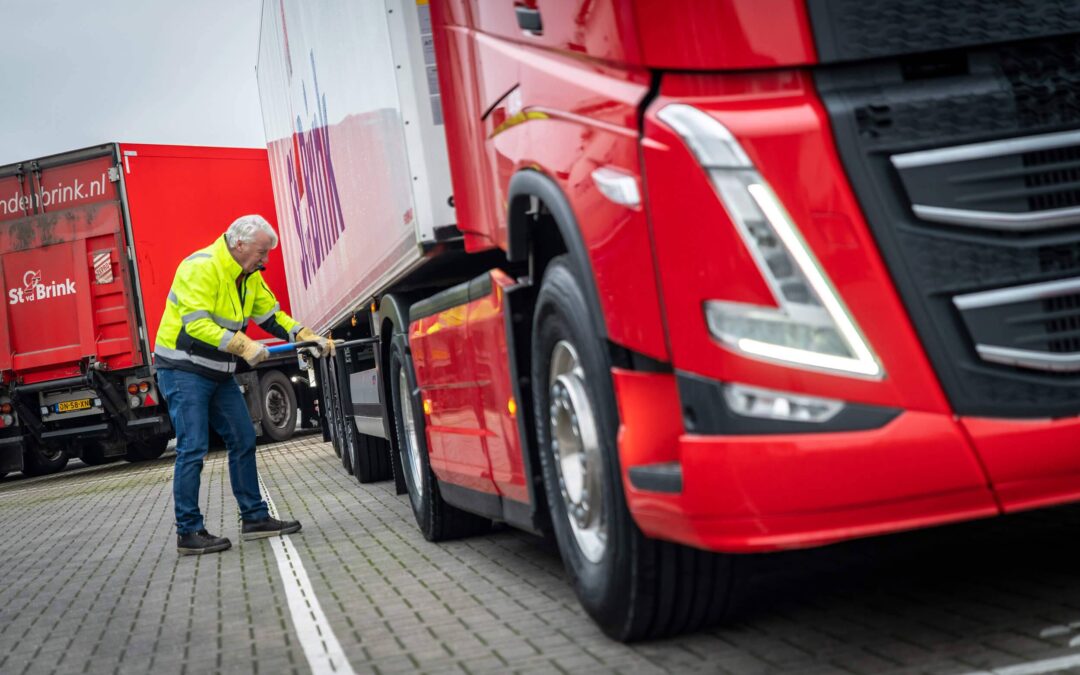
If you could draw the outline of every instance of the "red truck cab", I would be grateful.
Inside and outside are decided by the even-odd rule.
[[[322,255],[292,299],[326,309],[320,330],[379,341],[375,355],[344,353],[325,375],[333,440],[347,468],[366,465],[383,445],[355,440],[380,436],[392,442],[391,466],[426,538],[437,540],[480,532],[494,520],[553,534],[582,605],[610,635],[623,640],[668,635],[703,625],[724,614],[738,554],[774,551],[987,516],[1080,499],[1080,200],[1079,11],[1067,0],[962,2],[842,0],[499,0],[444,0],[317,12],[300,3],[265,0],[259,75],[280,215],[306,237],[284,240],[286,257],[311,248]],[[361,481],[383,478],[383,471],[360,471]],[[314,198],[297,187],[319,185]]]
[[[652,560],[633,534],[729,554],[777,550],[990,515],[1080,499],[1079,295],[1080,208],[1070,162],[1080,144],[1080,110],[1067,104],[1076,84],[1054,69],[1077,54],[1080,16],[1051,1],[1029,22],[1014,22],[1008,2],[954,9],[952,20],[930,11],[879,11],[878,3],[774,1],[553,3],[541,2],[440,2],[435,20],[446,116],[459,226],[471,251],[496,247],[540,270],[558,253],[573,273],[590,319],[574,330],[610,345],[602,375],[579,353],[578,393],[556,377],[558,355],[533,354],[532,385],[541,457],[551,443],[564,469],[547,493],[564,557],[586,606],[618,636],[664,633],[614,611],[617,589],[590,578],[617,537],[619,554],[637,555],[640,575]],[[409,334],[420,389],[431,386],[431,456],[455,457],[449,422],[460,407],[440,404],[444,384],[432,359],[448,339],[425,318]],[[595,462],[587,442],[575,453],[560,449],[596,434],[597,455],[617,463],[621,495],[633,524],[592,522],[586,487],[598,478],[567,464]],[[512,495],[512,486],[474,461],[483,490]],[[994,27],[982,34],[962,19],[969,10]],[[661,573],[641,593],[665,594]],[[619,451],[603,455],[604,435]],[[533,349],[544,329],[533,325]]]

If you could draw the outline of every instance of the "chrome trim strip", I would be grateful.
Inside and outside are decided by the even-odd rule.
[[[1074,207],[1018,213],[970,210],[913,204],[912,208],[916,216],[923,220],[948,224],[1007,231],[1026,231],[1054,227],[1062,227],[1080,223],[1080,207]]]
[[[1080,371],[1080,352],[1063,354],[1014,349],[988,345],[978,344],[976,348],[980,356],[987,361],[1038,370],[1058,372],[1073,372]]]
[[[902,169],[929,166],[1050,149],[1080,144],[1080,131],[1068,131],[963,145],[894,155],[890,159],[895,168]]]
[[[969,310],[1043,299],[1055,297],[1074,292],[1080,292],[1080,277],[1025,285],[955,296],[952,301],[959,310]]]

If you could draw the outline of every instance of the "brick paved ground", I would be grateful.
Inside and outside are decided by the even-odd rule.
[[[959,673],[1080,654],[1080,509],[1071,508],[789,554],[743,560],[750,581],[740,594],[741,615],[730,624],[673,640],[626,646],[608,641],[582,613],[563,575],[557,553],[541,539],[510,530],[448,544],[429,544],[417,533],[406,498],[393,495],[391,483],[361,486],[344,473],[328,445],[311,437],[260,449],[261,472],[279,511],[304,521],[304,530],[292,538],[328,620],[356,672],[642,672]],[[7,478],[0,487],[0,673],[307,673],[308,665],[297,638],[273,552],[267,541],[239,543],[235,504],[229,492],[224,453],[212,453],[204,473],[204,508],[210,530],[233,538],[235,548],[221,555],[178,558],[172,537],[171,460],[81,469],[34,480]]]

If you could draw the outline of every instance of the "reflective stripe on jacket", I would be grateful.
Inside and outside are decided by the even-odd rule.
[[[243,331],[249,320],[253,320],[268,333],[291,342],[302,326],[280,309],[280,305],[258,271],[247,276],[231,254],[223,236],[210,246],[190,255],[178,266],[155,341],[155,361],[159,367],[171,367],[198,373],[216,379],[224,379],[236,371],[236,357],[224,350],[237,331]]]

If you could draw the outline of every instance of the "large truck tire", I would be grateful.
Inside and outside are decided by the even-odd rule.
[[[611,638],[622,641],[663,637],[697,629],[721,619],[729,594],[732,558],[644,537],[630,516],[623,491],[616,439],[618,416],[605,341],[595,331],[584,292],[566,256],[559,256],[548,265],[537,300],[533,323],[532,379],[538,447],[553,530],[563,562],[582,606]]]
[[[337,391],[337,382],[336,369],[333,364],[333,360],[327,360],[326,371],[326,380],[324,384],[322,400],[325,406],[326,425],[328,429],[329,441],[338,457],[342,458],[344,446],[342,442],[343,433],[340,418],[340,412],[339,397]]]
[[[384,440],[359,433],[351,416],[346,415],[341,408],[342,399],[338,398],[339,404],[336,408],[336,430],[339,440],[342,464],[348,474],[353,475],[361,485],[392,479],[392,470],[390,464],[389,450]]]
[[[438,483],[430,467],[423,410],[417,406],[416,396],[412,394],[416,389],[415,377],[405,353],[404,336],[398,336],[392,341],[389,371],[394,409],[395,431],[409,498],[418,525],[424,537],[430,541],[442,541],[481,533],[492,528],[490,520],[454,507],[445,502],[440,495]]]
[[[161,436],[150,440],[130,443],[124,458],[129,462],[135,462],[148,461],[159,458],[166,450],[170,439],[168,436]]]
[[[355,441],[355,475],[358,481],[363,484],[383,481],[393,478],[392,472],[389,443],[384,439],[358,433],[355,428],[355,424],[350,420],[348,424],[348,432],[352,434]]]
[[[23,467],[22,472],[27,478],[52,474],[64,470],[70,458],[59,448],[51,448],[33,443],[28,445],[23,452]]]
[[[262,428],[265,435],[275,442],[289,440],[295,433],[298,407],[296,394],[290,379],[279,370],[268,370],[259,377],[260,395],[260,403],[262,411]]]
[[[354,466],[357,462],[358,446],[355,432],[350,434],[348,428],[352,426],[351,420],[339,415],[340,424],[339,429],[342,438],[341,445],[341,455],[340,457],[342,465],[348,475],[355,475]]]
[[[319,424],[322,435],[323,442],[331,442],[331,433],[329,423],[329,409],[330,405],[329,390],[329,367],[326,360],[320,360],[318,368],[319,388],[319,393],[315,400],[314,404],[319,420]]]

